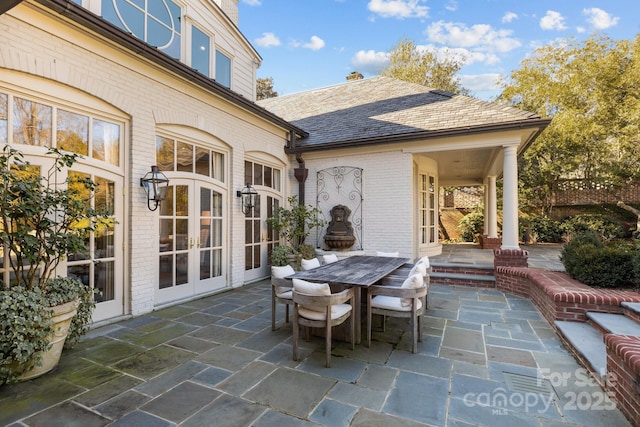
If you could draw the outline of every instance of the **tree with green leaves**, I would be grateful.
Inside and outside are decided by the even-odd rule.
[[[462,87],[460,80],[457,74],[464,64],[464,59],[453,55],[441,57],[431,50],[420,49],[411,39],[403,38],[389,52],[390,63],[381,73],[381,75],[395,78],[401,80],[419,84],[430,88],[443,90],[458,94],[469,94],[468,90]]]
[[[273,85],[274,85],[272,76],[267,78],[258,78],[256,81],[256,99],[261,100],[276,97],[278,96],[278,93],[274,90]]]
[[[553,117],[552,122],[525,153],[522,160],[520,173],[522,198],[542,207],[542,215],[549,215],[553,206],[553,196],[557,183],[563,178],[606,179],[621,185],[640,178],[640,137],[638,116],[640,118],[640,35],[633,40],[615,41],[608,37],[595,35],[581,42],[574,40],[561,40],[538,49],[520,64],[502,84],[502,92],[499,99],[521,109],[537,113],[544,117]]]

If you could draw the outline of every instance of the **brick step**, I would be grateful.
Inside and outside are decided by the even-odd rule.
[[[621,314],[617,314],[593,312],[587,312],[586,314],[589,323],[597,329],[602,335],[609,333],[619,335],[636,336],[640,336],[640,323],[634,319]]]
[[[607,361],[606,347],[602,335],[598,329],[588,323],[556,320],[554,323],[561,336],[566,342],[575,355],[587,365],[594,374],[602,378],[606,375]]]
[[[431,283],[446,285],[452,285],[478,287],[495,287],[495,279],[493,265],[453,263],[431,263],[432,271],[430,274],[430,279]]]
[[[431,262],[432,273],[447,273],[460,274],[483,275],[494,276],[494,268],[493,264],[466,264],[462,263],[440,262]]]
[[[626,316],[631,318],[639,322],[640,322],[640,302],[622,302],[621,305],[623,308],[624,313]]]

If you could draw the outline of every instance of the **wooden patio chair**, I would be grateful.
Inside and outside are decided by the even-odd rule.
[[[298,360],[298,348],[299,330],[301,326],[308,328],[324,328],[325,339],[326,367],[329,368],[331,360],[332,327],[342,324],[349,318],[350,324],[350,331],[351,349],[354,350],[355,338],[355,325],[353,313],[353,303],[355,296],[353,288],[349,288],[337,293],[332,294],[328,283],[314,283],[299,279],[293,279],[293,299],[294,303],[293,326],[293,360]]]
[[[285,266],[271,266],[271,292],[272,296],[271,300],[272,318],[272,331],[276,331],[276,304],[280,303],[285,305],[285,323],[289,323],[289,306],[293,306],[292,283],[291,279],[285,279],[285,277],[295,274],[295,270],[289,265]]]
[[[386,316],[405,318],[410,319],[412,344],[412,352],[417,353],[417,342],[422,340],[422,318],[426,305],[426,298],[428,287],[424,282],[422,273],[415,273],[404,280],[401,286],[385,285],[376,285],[370,286],[367,290],[367,347],[371,347],[372,327],[372,315],[376,314],[382,316],[382,330],[385,331]]]

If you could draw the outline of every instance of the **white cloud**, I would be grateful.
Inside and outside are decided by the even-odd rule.
[[[438,21],[428,26],[426,32],[430,40],[434,42],[449,46],[469,48],[474,47],[482,51],[496,52],[507,52],[521,46],[520,40],[510,37],[512,30],[497,30],[486,24],[477,24],[467,28],[466,24]]]
[[[544,30],[563,30],[567,28],[564,23],[565,19],[559,12],[548,10],[546,14],[540,21],[540,27]]]
[[[310,42],[309,42],[302,44],[302,47],[312,50],[317,50],[321,49],[325,46],[325,42],[319,37],[315,35],[311,37]]]
[[[378,74],[389,64],[389,54],[385,52],[377,52],[373,50],[363,51],[365,50],[360,50],[352,57],[351,62],[354,69],[363,73],[374,75]]]
[[[502,20],[502,22],[505,23],[509,23],[519,18],[517,14],[513,12],[508,11],[503,15]]]
[[[583,9],[582,13],[587,17],[586,20],[595,28],[600,30],[609,28],[618,24],[620,17],[614,17],[607,12],[599,8],[595,8]]]
[[[447,9],[449,11],[457,11],[458,9],[458,1],[456,0],[449,0],[447,4],[445,5],[445,9]]]
[[[429,8],[420,4],[420,3],[424,3],[424,0],[370,0],[367,6],[369,11],[370,11],[385,18],[397,18],[401,19],[408,18],[424,18],[428,17]]]
[[[500,88],[498,84],[501,75],[496,73],[485,73],[487,74],[469,75],[460,75],[460,81],[463,87],[470,89],[472,92],[481,91],[492,91],[497,90]]]
[[[265,32],[261,38],[258,38],[254,40],[257,46],[266,47],[278,46],[281,44],[279,38],[272,33],[268,32]]]
[[[242,0],[242,2],[250,6],[260,6],[261,4],[261,0]]]

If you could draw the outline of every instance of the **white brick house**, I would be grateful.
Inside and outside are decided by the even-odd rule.
[[[386,125],[349,135],[346,128],[322,124],[322,114],[339,111],[338,105],[322,101],[326,112],[307,112],[307,122],[270,103],[255,104],[255,76],[262,59],[238,28],[237,0],[168,0],[148,2],[91,0],[10,0],[0,4],[0,142],[20,149],[33,164],[45,166],[51,161],[45,154],[47,146],[61,147],[84,155],[73,172],[88,175],[101,184],[103,202],[110,206],[115,226],[88,239],[89,258],[61,263],[57,274],[74,275],[103,291],[94,316],[97,323],[109,322],[268,277],[268,253],[274,242],[264,222],[275,203],[283,203],[290,194],[304,194],[306,203],[318,204],[318,177],[344,166],[363,177],[356,186],[362,201],[356,213],[360,219],[358,246],[362,251],[397,250],[408,257],[437,253],[437,203],[418,203],[422,200],[438,200],[438,186],[457,183],[453,168],[462,171],[460,182],[481,182],[501,174],[503,145],[522,150],[548,122],[512,109],[502,119],[485,116],[490,104],[470,101],[466,115],[478,119],[470,124],[431,110],[429,122],[443,124],[435,134],[411,138],[421,127],[408,122],[388,134]],[[139,179],[155,164],[170,179],[169,196],[156,211],[150,211]],[[236,193],[250,182],[260,195],[259,205],[245,216]],[[303,159],[310,170],[309,179],[300,186],[293,173]],[[480,155],[484,163],[458,166],[449,154],[464,152],[463,162]],[[0,258],[0,280],[11,280],[5,250]],[[330,207],[342,197],[334,184],[325,205]],[[396,104],[397,117],[379,122],[400,123],[407,112]],[[343,95],[352,100],[359,97],[348,88]],[[83,142],[71,146],[69,134]],[[313,238],[321,250],[321,235]],[[346,88],[364,85],[357,81]]]

